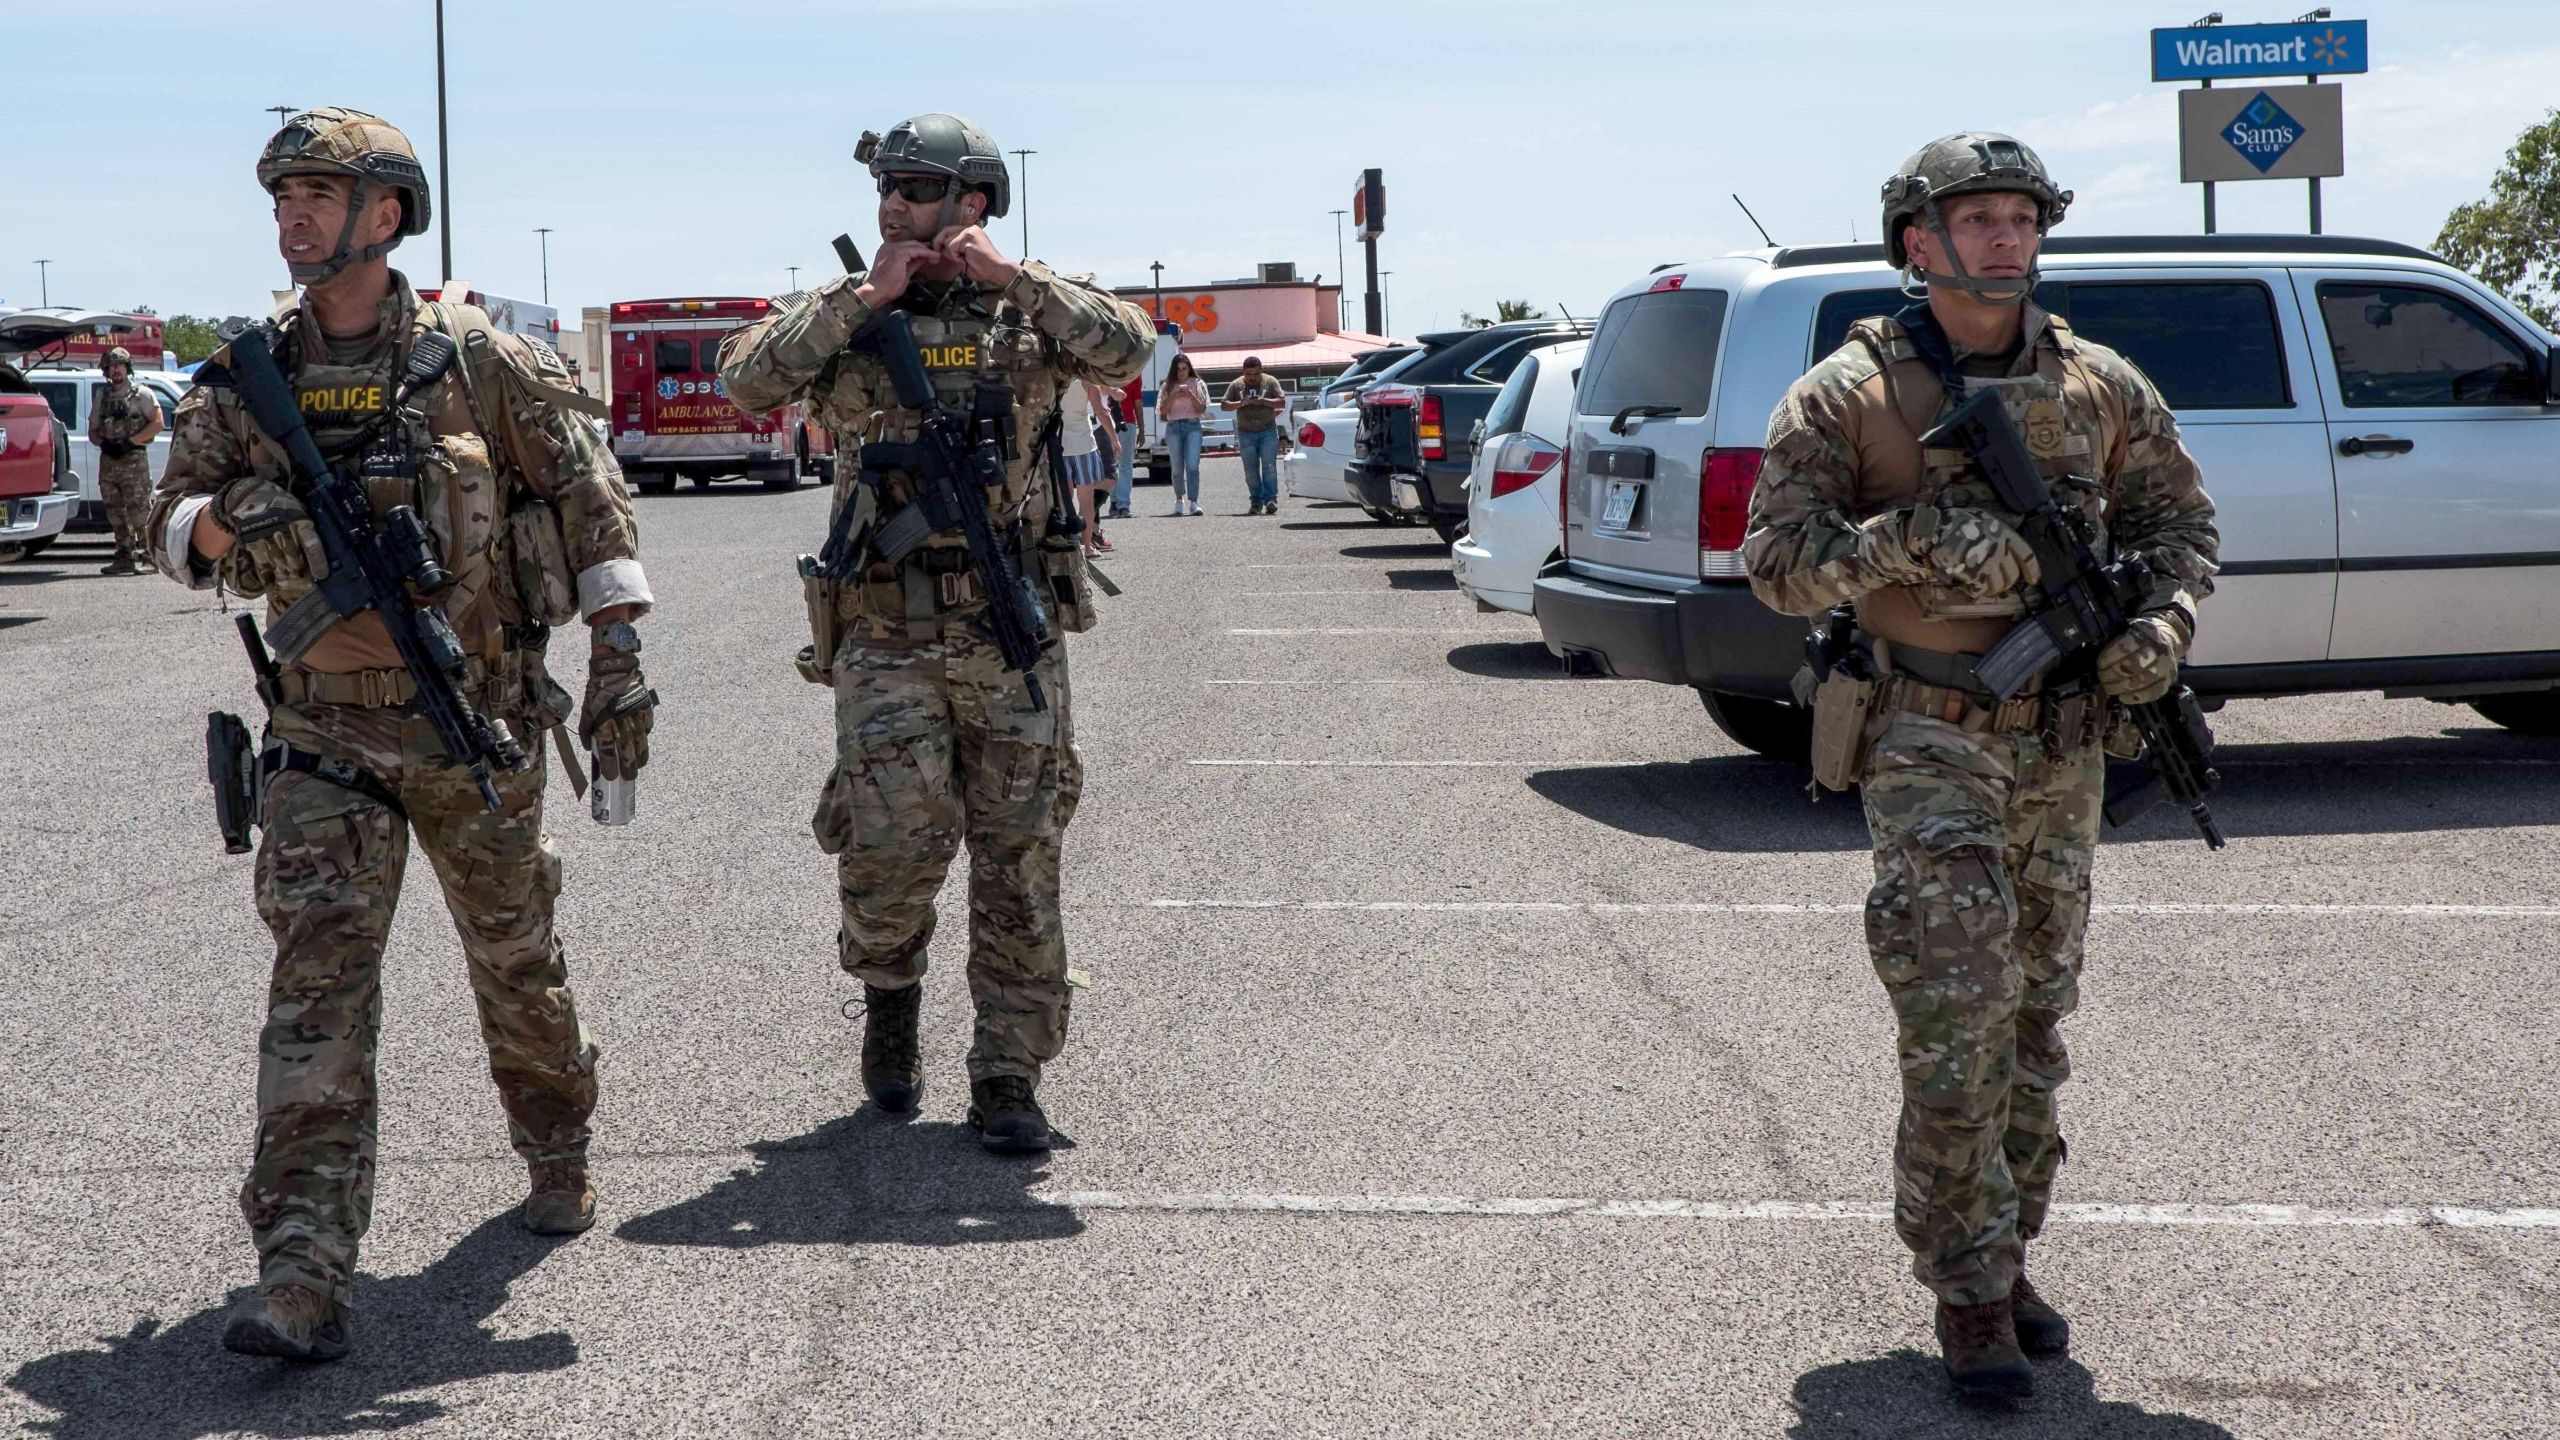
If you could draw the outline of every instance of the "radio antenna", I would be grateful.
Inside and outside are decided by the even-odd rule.
[[[1730,196],[1762,236],[1765,243],[1775,249],[1777,244],[1736,192]]]

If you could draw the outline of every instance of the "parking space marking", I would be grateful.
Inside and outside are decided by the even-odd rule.
[[[1497,639],[1526,632],[1469,628],[1436,628],[1422,629],[1334,627],[1292,627],[1288,628],[1229,628],[1226,633],[1237,636],[1282,637],[1348,637],[1382,635],[1431,636],[1466,635]],[[1432,592],[1445,595],[1449,592]]]
[[[1144,908],[1175,910],[1245,910],[1595,915],[1618,914],[1680,914],[1734,916],[1862,915],[1863,903],[1782,903],[1543,901],[1375,901],[1198,899],[1160,898],[1142,902]],[[2560,919],[2560,905],[2480,905],[2444,904],[2127,902],[2095,904],[2091,913],[2103,916],[2164,917],[2347,917]]]
[[[1335,760],[1193,759],[1185,763],[1197,767],[1243,768],[1535,768],[1558,763],[1585,765],[1608,762],[1573,762],[1474,760]]]
[[[1891,1222],[1894,1207],[1888,1202],[1756,1200],[1734,1201],[1623,1198],[1130,1192],[1091,1190],[1031,1192],[1034,1203],[1074,1210],[1198,1214],[1321,1214],[1430,1217],[1660,1219],[1747,1222]],[[2137,1204],[2081,1203],[2052,1205],[2047,1219],[2058,1223],[2198,1227],[2560,1230],[2560,1208],[2526,1207],[2488,1208],[2442,1205],[2359,1208],[2332,1208],[2285,1204]]]
[[[1299,686],[1366,685],[1430,687],[1512,686],[1538,677],[1501,677],[1477,679],[1422,679],[1353,676],[1349,677],[1255,679],[1205,679],[1202,684],[1212,686]],[[1576,678],[1577,685],[1618,685],[1651,683],[1610,677],[1585,676]]]
[[[1392,587],[1372,587],[1357,589],[1331,589],[1252,592],[1236,592],[1235,598],[1273,598],[1335,596],[1427,595],[1445,598],[1457,593],[1450,590],[1399,589]]]

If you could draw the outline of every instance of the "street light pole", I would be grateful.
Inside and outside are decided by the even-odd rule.
[[[1165,318],[1164,303],[1161,280],[1161,273],[1164,267],[1162,262],[1152,262],[1149,268],[1153,274],[1153,281],[1155,296],[1155,316],[1160,324]]]
[[[435,208],[440,220],[442,282],[449,287],[452,278],[453,266],[451,238],[452,196],[449,175],[449,137],[448,133],[443,0],[436,0],[434,15],[436,67],[439,173]]]
[[[264,108],[266,112],[278,115],[278,128],[282,128],[283,123],[298,111],[299,107],[289,106],[273,106]]]
[[[542,261],[542,296],[544,305],[549,306],[547,258],[547,235],[552,232],[552,227],[536,227],[536,233],[540,238]]]
[[[786,266],[790,277],[790,289],[792,293],[797,293],[798,289],[797,280],[797,272],[802,267],[795,266]]]
[[[1390,269],[1379,271],[1382,315],[1382,323],[1385,327],[1385,333],[1392,335],[1391,306],[1391,289],[1386,283],[1393,273]]]
[[[40,279],[40,308],[49,308],[49,288],[47,267],[51,264],[49,259],[39,259],[35,261],[39,269]]]
[[[1345,256],[1343,222],[1348,210],[1336,209],[1330,212],[1336,221],[1337,235],[1337,278],[1340,283],[1337,293],[1337,328],[1347,327],[1347,263]]]
[[[1009,152],[1016,157],[1019,163],[1021,174],[1017,197],[1021,208],[1021,258],[1029,258],[1030,252],[1028,241],[1028,156],[1038,153],[1031,149],[1016,149]]]

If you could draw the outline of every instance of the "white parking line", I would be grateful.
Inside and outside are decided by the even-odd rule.
[[[1348,676],[1339,677],[1296,679],[1207,679],[1201,683],[1211,686],[1318,686],[1351,685],[1429,687],[1508,686],[1539,677],[1498,677],[1475,679],[1422,679]],[[1586,676],[1577,678],[1577,685],[1618,685],[1651,683],[1608,677]]]
[[[1658,1219],[1751,1222],[1890,1222],[1893,1208],[1889,1202],[1756,1200],[1736,1201],[1631,1198],[1189,1193],[1094,1191],[1032,1191],[1035,1203],[1085,1211],[1209,1214],[1322,1214],[1436,1217]],[[2365,1208],[2332,1208],[2276,1204],[2131,1204],[2083,1203],[2052,1205],[2047,1219],[2059,1223],[2204,1227],[2560,1230],[2560,1208],[2526,1207],[2488,1208],[2441,1205]]]
[[[1724,916],[1856,915],[1864,912],[1860,903],[1783,903],[1536,901],[1356,901],[1157,898],[1143,903],[1145,908],[1177,910],[1246,910],[1599,915],[1616,914],[1682,914]],[[2560,918],[2560,905],[2467,905],[2457,904],[2127,902],[2094,904],[2092,913],[2104,916],[2168,917],[2189,916],[2320,918],[2378,916],[2412,918]]]
[[[1333,627],[1293,627],[1289,628],[1230,628],[1226,633],[1237,636],[1280,637],[1305,637],[1309,636],[1342,637],[1382,635],[1470,635],[1482,638],[1500,638],[1507,634],[1524,633],[1475,628],[1465,629],[1441,628],[1421,629]]]
[[[1236,592],[1235,598],[1270,598],[1335,596],[1431,595],[1445,597],[1459,593],[1452,590],[1432,590],[1402,589],[1391,587],[1372,587],[1357,589],[1290,590],[1262,592]]]
[[[1185,763],[1197,767],[1258,768],[1512,768],[1539,767],[1552,764],[1590,765],[1610,762],[1571,762],[1480,760],[1329,760],[1194,759]]]

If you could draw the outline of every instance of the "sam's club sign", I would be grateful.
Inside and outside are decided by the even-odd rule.
[[[2152,31],[2154,81],[2358,74],[2368,71],[2367,23],[2361,20],[2160,29]]]

